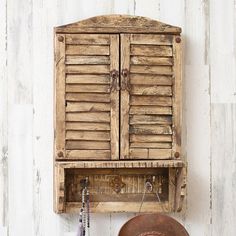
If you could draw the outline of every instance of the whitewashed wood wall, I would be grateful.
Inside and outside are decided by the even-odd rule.
[[[168,23],[182,27],[185,44],[184,103],[184,149],[189,162],[188,175],[188,192],[186,209],[183,213],[173,215],[185,225],[191,236],[236,236],[236,81],[236,0],[89,0],[0,0],[0,144],[1,148],[0,165],[0,236],[70,236],[75,235],[77,215],[64,215],[60,216],[53,213],[53,191],[52,187],[53,153],[53,27],[97,15],[117,13],[147,16]],[[121,225],[134,214],[94,214],[92,218],[91,236],[116,236]]]

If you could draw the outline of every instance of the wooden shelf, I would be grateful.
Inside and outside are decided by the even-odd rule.
[[[56,163],[56,165],[60,165],[61,167],[65,169],[70,168],[181,168],[185,166],[185,162],[182,160],[149,160],[135,161],[132,160],[128,161],[61,161]]]
[[[114,213],[131,212],[135,213],[139,212],[140,204],[142,203],[138,202],[95,202],[91,203],[90,208],[91,212],[96,213]],[[143,204],[140,212],[147,213],[151,213],[159,212],[166,213],[170,211],[170,205],[168,201],[159,203],[158,201],[154,202],[149,202],[145,201]],[[73,202],[67,202],[65,205],[65,213],[78,213],[81,207],[81,203]]]

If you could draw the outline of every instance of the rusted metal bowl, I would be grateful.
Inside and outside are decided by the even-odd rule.
[[[156,214],[146,214],[137,216],[131,219],[123,225],[120,231],[118,236],[189,236],[188,232],[185,229],[181,224],[174,219],[168,216],[160,214],[154,213]]]

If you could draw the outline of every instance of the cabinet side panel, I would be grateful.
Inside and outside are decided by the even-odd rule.
[[[181,156],[181,138],[182,116],[182,49],[181,40],[180,36],[174,36],[173,39],[173,57],[174,63],[173,70],[174,74],[173,95],[173,126],[172,124],[173,130],[172,151],[172,156],[173,158],[177,158]]]
[[[63,158],[65,155],[65,35],[61,34],[56,34],[55,37],[55,54],[54,59],[55,87],[55,108],[56,112],[55,123],[55,158]]]

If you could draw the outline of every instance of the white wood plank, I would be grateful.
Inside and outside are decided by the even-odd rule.
[[[33,230],[33,219],[32,215],[33,207],[32,209],[33,203],[32,195],[33,193],[33,173],[32,169],[33,163],[32,154],[33,142],[32,138],[33,134],[32,126],[33,118],[33,108],[32,104],[14,104],[9,107],[9,139],[10,141],[8,145],[9,149],[9,187],[8,185],[9,193],[9,235],[34,235]]]
[[[38,1],[34,2],[32,10],[33,20],[33,54],[32,58],[33,68],[33,74],[31,79],[33,80],[33,105],[34,111],[33,132],[33,166],[31,167],[33,171],[33,189],[32,198],[33,200],[32,211],[34,223],[33,228],[33,235],[63,235],[65,227],[64,221],[53,212],[53,181],[49,181],[53,175],[53,90],[54,92],[53,82],[53,27],[59,24],[69,23],[70,20],[68,11],[64,9],[68,6],[65,1],[59,1],[55,0],[51,1],[47,1],[43,0],[42,2]],[[76,1],[71,1],[71,4],[76,8]],[[44,91],[45,96],[39,91]]]
[[[185,72],[186,78],[191,78],[191,80],[186,80],[186,101],[186,109],[185,118],[187,133],[186,149],[186,153],[188,162],[188,181],[187,190],[188,194],[187,199],[188,204],[186,214],[185,223],[188,227],[189,234],[192,236],[209,235],[208,228],[210,225],[210,164],[210,109],[210,97],[208,92],[209,82],[208,73],[209,75],[209,66],[197,65],[195,66],[187,66]]]
[[[210,29],[210,49],[211,71],[211,87],[212,99],[211,99],[213,103],[236,103],[236,45],[236,12],[236,4],[234,0],[229,0],[227,1],[214,1],[214,4],[210,4],[210,20],[211,24]]]
[[[211,111],[212,117],[211,121],[212,127],[211,125],[212,134],[211,132],[212,148],[212,235],[236,235],[236,229],[235,225],[236,219],[236,207],[235,203],[236,195],[236,184],[235,180],[236,176],[236,124],[235,120],[236,118],[236,104],[212,104]]]
[[[150,0],[146,1],[140,0],[134,0],[135,11],[135,15],[140,16],[145,16],[153,19],[160,20],[160,0]]]
[[[9,160],[8,165],[9,185],[8,183],[9,203],[9,224],[8,235],[34,235],[33,230],[34,221],[32,215],[32,210],[33,174],[32,170],[33,162],[32,156],[33,152],[32,137],[33,110],[32,101],[32,65],[32,50],[32,42],[33,38],[32,31],[32,0],[26,0],[22,2],[17,2],[10,0],[7,3],[7,52],[8,94],[8,128],[9,132],[8,137],[8,155]]]
[[[8,115],[7,110],[8,112],[7,103],[8,99],[7,98],[8,94],[7,87],[7,36],[6,38],[7,33],[6,29],[7,17],[6,13],[7,5],[7,1],[1,1],[0,4],[0,72],[1,70],[0,77],[0,135],[0,148],[1,152],[0,159],[0,235],[7,236],[8,224],[8,132],[7,125]]]

